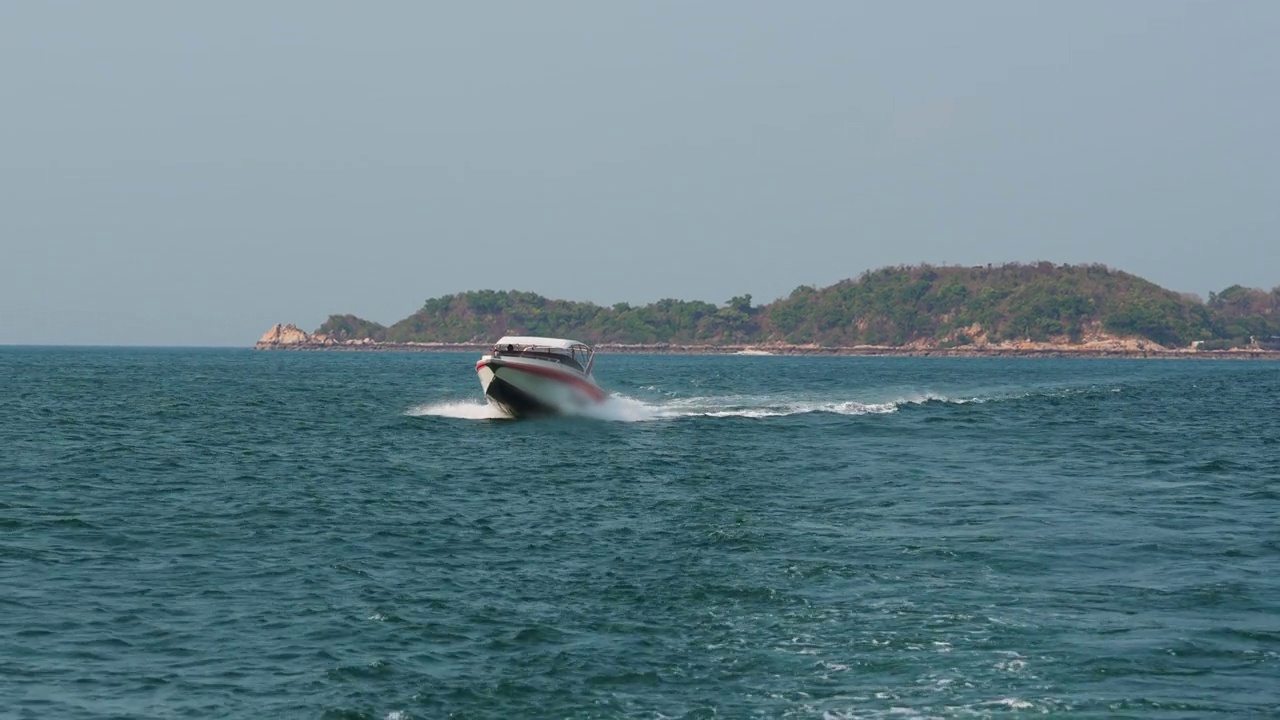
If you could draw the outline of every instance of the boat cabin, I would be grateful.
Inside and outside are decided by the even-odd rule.
[[[493,357],[522,357],[558,363],[569,367],[590,375],[594,352],[592,348],[584,343],[565,339],[525,336],[508,336],[498,339],[492,350]]]

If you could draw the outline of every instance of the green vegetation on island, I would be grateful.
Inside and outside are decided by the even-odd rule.
[[[363,319],[351,314],[331,315],[316,332],[322,332],[335,338],[348,339],[367,339],[380,340],[385,338],[387,328],[381,324]]]
[[[863,345],[951,348],[979,344],[1028,341],[1073,344],[1100,337],[1139,338],[1171,348],[1200,344],[1207,350],[1274,342],[1280,335],[1280,287],[1267,291],[1232,286],[1204,301],[1195,296],[1173,292],[1134,275],[1099,265],[1058,265],[1043,263],[969,267],[905,266],[877,269],[824,288],[799,287],[786,298],[755,307],[749,294],[735,297],[724,304],[666,299],[638,307],[623,302],[606,308],[592,303],[547,298],[531,292],[479,290],[432,298],[416,313],[388,327],[350,315],[332,315],[316,332],[339,340],[368,339],[387,342],[485,343],[506,333],[571,337],[594,343],[643,344],[808,344],[849,347]]]

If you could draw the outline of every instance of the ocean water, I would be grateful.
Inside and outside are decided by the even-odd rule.
[[[501,420],[482,404],[470,354],[295,353],[205,350],[0,348],[0,718],[823,718],[1031,716],[1165,718],[1280,717],[1280,363],[1257,362],[598,356],[598,378],[614,395],[597,416],[526,421]]]

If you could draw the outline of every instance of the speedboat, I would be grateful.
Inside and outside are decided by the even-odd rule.
[[[489,402],[514,418],[572,413],[604,401],[605,394],[592,377],[594,350],[584,343],[566,339],[526,336],[508,336],[500,338],[489,353],[481,357],[475,365],[482,388]]]

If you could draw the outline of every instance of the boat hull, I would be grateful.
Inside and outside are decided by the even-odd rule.
[[[507,414],[518,418],[578,413],[602,401],[605,394],[589,377],[545,363],[508,361],[487,357],[477,362],[477,373],[483,390],[488,400]]]

